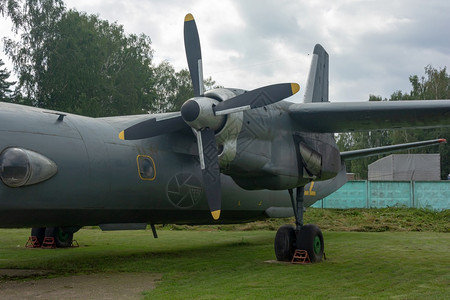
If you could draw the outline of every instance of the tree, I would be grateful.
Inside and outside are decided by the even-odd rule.
[[[433,129],[400,130],[369,132],[359,132],[339,134],[337,143],[341,151],[359,149],[387,145],[413,142],[439,138],[443,138],[450,139],[450,128]],[[425,66],[425,75],[420,77],[415,75],[409,77],[413,89],[408,94],[398,90],[391,95],[389,101],[418,100],[438,101],[435,99],[450,99],[450,78],[445,69],[436,69],[431,66]],[[417,149],[406,151],[408,153],[435,153],[438,151],[441,155],[441,178],[446,178],[450,171],[450,147],[446,145],[437,146]],[[347,163],[347,171],[355,173],[359,173],[362,178],[367,178],[367,165],[379,158],[375,157],[351,161]],[[375,97],[371,95],[369,101],[380,101],[382,97]]]
[[[6,53],[12,58],[15,70],[19,77],[18,90],[25,96],[15,99],[19,103],[97,117],[104,116],[143,113],[149,111],[156,112],[177,111],[185,101],[193,96],[193,90],[188,70],[184,69],[178,72],[166,61],[156,67],[152,65],[153,52],[150,38],[144,35],[125,35],[123,27],[115,23],[110,23],[94,15],[89,15],[72,10],[66,11],[62,0],[0,0],[0,13],[11,18],[16,33],[20,32],[20,41],[8,39],[5,46]],[[204,83],[207,89],[212,88],[215,83],[211,78],[207,78]]]
[[[66,11],[63,2],[59,0],[26,0],[16,2],[17,6],[6,6],[3,0],[1,8],[13,20],[14,26],[21,33],[19,42],[8,38],[5,44],[5,51],[12,58],[15,70],[19,76],[19,89],[28,99],[32,99],[32,105],[51,109],[60,110],[97,117],[102,116],[143,113],[149,109],[154,98],[152,58],[151,39],[144,35],[125,35],[122,26],[102,20],[94,15],[89,15],[72,10]]]
[[[153,104],[151,111],[157,113],[157,112],[178,111],[180,110],[183,103],[194,96],[194,92],[189,71],[187,69],[183,69],[178,72],[176,72],[169,62],[163,61],[154,69],[155,77],[155,89],[157,96]],[[218,88],[215,81],[210,77],[203,80],[204,82],[205,90],[209,90],[214,88]]]
[[[173,103],[176,97],[177,81],[175,75],[175,71],[172,65],[167,61],[163,61],[154,69],[155,81],[155,88],[156,98],[150,110],[154,113],[159,113],[174,110]]]
[[[384,146],[392,143],[389,135],[389,131],[383,130],[377,130],[379,131],[358,132],[339,134],[337,142],[340,151],[344,151],[368,148]],[[361,178],[366,179],[368,174],[368,165],[380,158],[382,156],[372,156],[374,157],[363,158],[346,162],[346,167],[349,172],[359,174]],[[369,101],[386,101],[386,99],[383,100],[381,96],[369,95]]]
[[[438,69],[433,68],[433,67],[429,65],[425,67],[425,74],[419,78],[417,75],[411,76],[409,77],[413,90],[408,94],[404,94],[397,100],[405,100],[416,99],[434,101],[438,99],[450,99],[450,78],[446,70],[446,67]],[[402,143],[439,138],[443,138],[450,139],[450,128],[440,128],[436,129],[399,130],[392,132],[391,137],[393,143]],[[448,145],[441,145],[439,146],[423,148],[408,151],[408,153],[434,153],[439,152],[441,155],[441,178],[446,179],[448,174],[450,174],[450,150]]]
[[[183,103],[194,96],[193,89],[189,72],[187,69],[183,69],[178,72],[172,67],[168,61],[164,61],[155,68],[155,78],[156,83],[155,88],[157,95],[157,101],[154,102],[155,106],[153,107],[152,112],[156,112],[179,111]]]
[[[9,15],[15,25],[21,22],[20,17],[21,19],[21,16],[19,12],[18,12],[20,8],[20,1],[10,0],[0,0],[0,13],[2,16]]]
[[[4,69],[4,64],[3,60],[0,59],[0,101],[9,102],[11,101],[13,91],[9,88],[15,84],[15,82],[12,82],[8,81],[9,77],[10,77],[10,73],[6,68],[6,66]]]
[[[155,97],[152,66],[151,65],[153,53],[150,38],[144,35],[125,35],[122,26],[102,20],[95,16],[71,10],[66,13],[58,23],[56,29],[58,33],[53,41],[49,41],[51,50],[47,58],[47,68],[41,78],[38,97],[39,105],[48,108],[73,112],[96,117],[105,116],[144,113],[149,110]]]
[[[39,83],[43,74],[46,70],[46,65],[48,53],[52,50],[48,49],[49,41],[53,40],[56,32],[55,28],[57,23],[61,18],[65,9],[62,0],[24,0],[22,1],[2,1],[1,12],[9,16],[13,22],[15,32],[21,32],[20,40],[16,41],[12,39],[5,39],[5,52],[10,57],[14,64],[14,69],[19,76],[18,90],[22,91],[28,99],[32,99],[35,105],[40,91],[40,87]]]

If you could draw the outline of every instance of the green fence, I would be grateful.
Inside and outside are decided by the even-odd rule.
[[[445,210],[450,208],[450,181],[436,181],[430,182],[414,181],[410,182],[388,181],[349,181],[337,191],[329,196],[315,203],[312,207],[321,208],[371,208],[394,207],[404,207],[423,208],[435,210]]]

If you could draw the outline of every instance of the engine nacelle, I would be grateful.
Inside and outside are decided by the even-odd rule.
[[[280,102],[268,106],[227,115],[223,127],[215,134],[219,148],[219,163],[222,173],[229,175],[242,188],[252,190],[258,189],[283,190],[305,185],[312,180],[318,181],[325,180],[335,177],[338,173],[341,165],[339,152],[332,134],[322,134],[291,132],[291,120],[289,116],[289,103]],[[212,98],[218,101],[225,101],[246,91],[235,89],[216,89],[206,93],[205,97]]]
[[[222,170],[229,168],[230,163],[235,159],[237,151],[237,139],[243,124],[243,111],[229,114],[225,117],[226,119],[223,125],[216,134],[216,139],[219,150],[219,164]],[[244,90],[236,89],[220,88],[211,90],[205,93],[205,97],[211,98],[221,102],[232,98],[245,92]]]
[[[228,172],[237,184],[243,188],[251,190],[258,189],[281,190],[293,188],[305,185],[312,180],[317,181],[327,180],[336,176],[339,172],[341,164],[339,152],[334,144],[334,140],[331,135],[322,134],[321,140],[315,134],[302,136],[295,135],[288,137],[276,137],[271,141],[252,141],[253,147],[249,146],[246,151],[240,152],[235,161],[233,161],[232,167]],[[228,171],[224,169],[224,174]]]

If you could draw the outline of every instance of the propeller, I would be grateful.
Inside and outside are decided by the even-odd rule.
[[[198,145],[200,162],[202,173],[203,187],[212,216],[215,220],[219,220],[221,209],[221,194],[220,171],[218,159],[218,148],[214,132],[224,124],[226,115],[237,112],[261,107],[278,102],[298,92],[300,87],[295,83],[286,83],[270,85],[249,91],[222,102],[204,96],[203,73],[201,50],[197,27],[192,14],[187,14],[184,21],[184,39],[186,55],[194,91],[194,98],[188,100],[182,105],[180,113],[164,118],[153,118],[136,124],[120,132],[119,138],[123,140],[131,140],[148,138],[180,130],[187,126],[191,127],[196,136]]]
[[[192,14],[186,14],[184,22],[184,38],[185,50],[192,83],[193,84],[194,94],[195,97],[203,96],[204,92],[203,77],[203,72],[201,52],[200,42],[197,28],[196,23]]]
[[[161,119],[154,118],[138,123],[124,130],[119,134],[119,138],[123,140],[133,140],[140,139],[157,136],[166,133],[174,132],[183,128],[187,125],[186,124],[181,117],[179,113],[174,116],[169,118],[159,118]]]

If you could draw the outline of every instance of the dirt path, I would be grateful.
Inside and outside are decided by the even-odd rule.
[[[100,273],[96,274],[71,276],[46,279],[32,280],[23,282],[17,281],[7,281],[4,276],[0,281],[0,299],[140,299],[143,297],[142,292],[154,289],[157,282],[161,280],[161,274],[145,273]],[[19,271],[20,275],[12,275],[15,277],[20,277],[24,270],[10,270],[9,274],[11,275]]]

